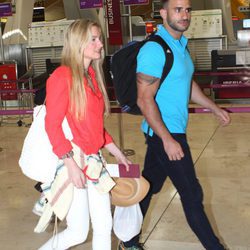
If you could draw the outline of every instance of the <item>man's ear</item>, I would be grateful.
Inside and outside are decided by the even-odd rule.
[[[166,20],[167,16],[167,10],[162,8],[161,10],[160,8],[160,14],[163,20]]]

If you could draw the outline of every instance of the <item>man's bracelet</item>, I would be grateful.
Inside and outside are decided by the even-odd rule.
[[[69,152],[63,155],[63,157],[62,155],[60,159],[63,159],[61,160],[68,158],[73,158],[74,154],[74,152],[73,151],[69,151]]]

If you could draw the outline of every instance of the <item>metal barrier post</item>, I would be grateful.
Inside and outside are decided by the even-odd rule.
[[[0,20],[0,45],[1,49],[0,50],[1,56],[1,60],[4,61],[5,61],[4,48],[3,40],[2,35],[2,23]]]
[[[124,142],[123,125],[123,119],[121,111],[117,116],[118,120],[118,130],[119,140],[119,144],[120,148],[124,154],[124,155],[129,156],[131,156],[135,154],[135,151],[131,149],[124,149]]]

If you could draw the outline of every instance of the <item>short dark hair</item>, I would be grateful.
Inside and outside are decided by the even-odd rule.
[[[170,0],[161,0],[163,6]]]

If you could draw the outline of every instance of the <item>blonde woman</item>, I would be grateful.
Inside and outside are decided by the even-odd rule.
[[[102,63],[103,45],[101,35],[101,28],[97,23],[87,20],[80,19],[73,22],[69,27],[66,34],[62,55],[61,66],[56,69],[47,81],[46,106],[47,113],[45,121],[45,126],[55,154],[62,159],[68,171],[69,177],[74,186],[73,200],[66,218],[67,224],[67,228],[44,244],[40,249],[42,250],[53,249],[62,250],[85,241],[87,237],[89,229],[89,218],[91,218],[93,233],[92,249],[97,250],[111,250],[111,236],[112,222],[109,192],[103,193],[97,187],[98,180],[93,180],[91,174],[93,171],[88,174],[86,161],[80,167],[76,160],[76,152],[80,152],[82,158],[86,160],[86,156],[91,155],[98,158],[100,149],[105,148],[114,155],[118,162],[125,164],[127,168],[129,162],[124,155],[114,143],[112,138],[104,128],[104,113],[109,114],[109,103],[103,80],[102,67]],[[62,128],[62,124],[64,117],[66,117],[73,135],[72,142],[65,138]],[[73,144],[77,151],[72,152]]]

